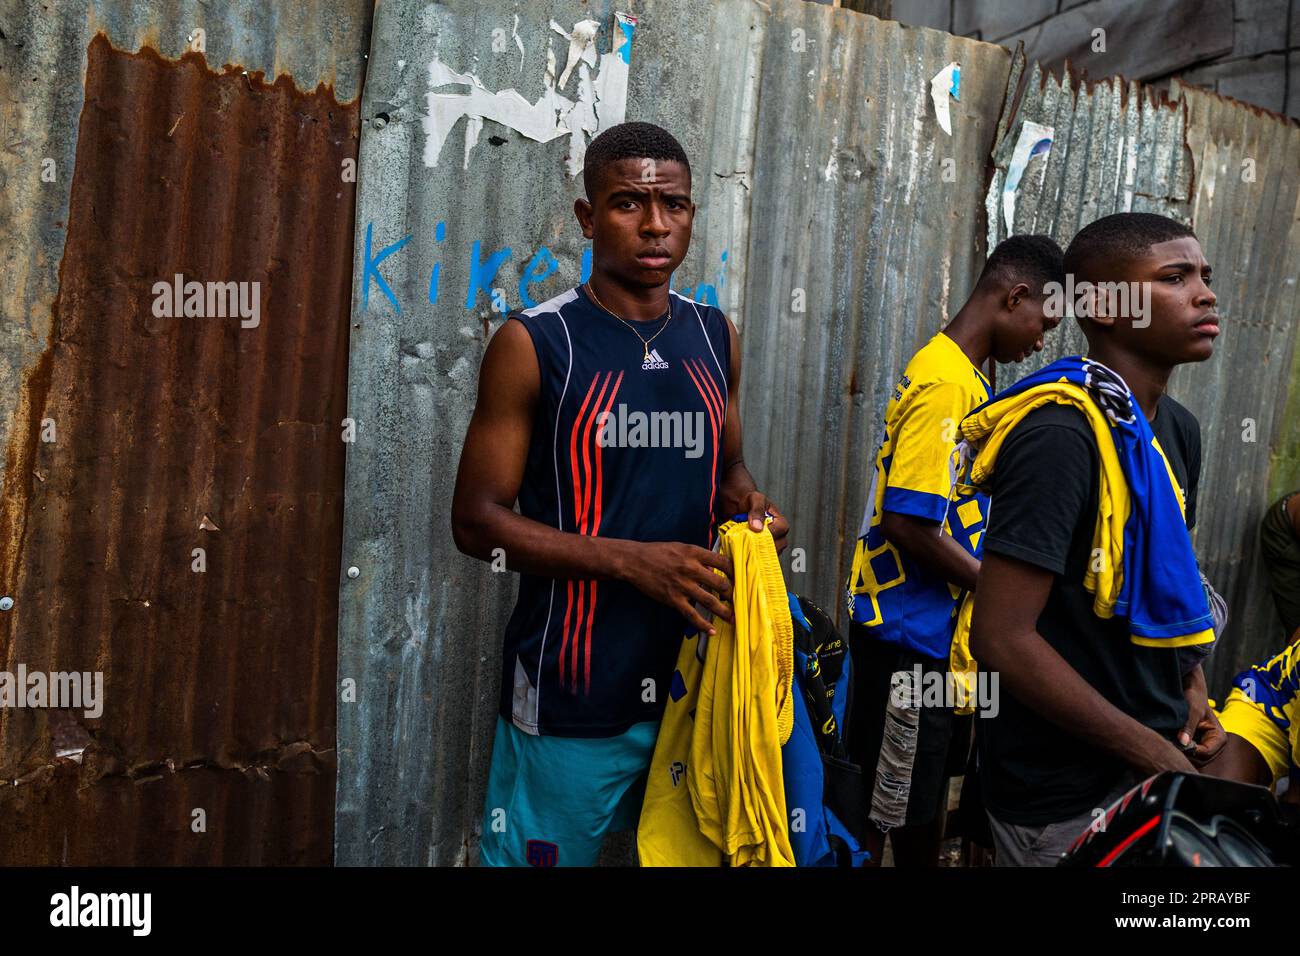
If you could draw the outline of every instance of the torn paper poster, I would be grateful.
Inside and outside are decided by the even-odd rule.
[[[467,121],[465,139],[463,169],[468,169],[470,153],[477,144],[483,125],[483,116],[468,116]]]
[[[1125,185],[1121,212],[1132,212],[1132,202],[1136,185],[1137,151],[1137,144],[1134,137],[1130,136],[1126,138],[1127,148],[1121,151],[1121,156],[1125,164],[1123,181]],[[1212,198],[1212,187],[1207,194]]]
[[[600,26],[595,20],[582,20],[575,25],[571,33],[565,32],[559,24],[552,20],[550,24],[551,29],[569,41],[569,48],[565,68],[559,79],[559,88],[564,89],[573,70],[580,60],[590,66],[596,66],[596,58],[594,41]]]
[[[588,132],[593,138],[600,131],[625,121],[630,48],[637,18],[617,12],[615,21],[616,27],[612,52],[600,55],[598,75],[592,79],[585,59],[580,58],[578,100],[564,121],[571,130],[569,154],[566,158],[566,169],[571,177],[576,177],[584,166]],[[571,44],[570,55],[574,52]]]
[[[466,138],[465,169],[483,120],[488,119],[510,127],[522,135],[540,142],[547,142],[568,132],[557,120],[557,115],[568,112],[574,104],[555,91],[552,69],[548,71],[543,92],[536,103],[530,104],[512,88],[493,93],[485,88],[475,75],[456,73],[436,58],[429,64],[429,83],[432,91],[427,94],[428,114],[421,120],[426,137],[423,159],[426,166],[436,166],[443,146],[451,130],[462,116],[470,118],[471,126]],[[468,85],[469,93],[437,93],[432,90],[450,84]]]
[[[512,36],[520,52],[520,62],[519,71],[522,71],[525,55],[525,49],[523,45],[522,40],[518,33],[519,15],[515,14],[512,29]]]
[[[566,161],[566,170],[571,177],[575,177],[584,167],[587,135],[595,136],[599,127],[595,106],[596,95],[588,66],[584,62],[579,69],[578,100],[566,116],[566,123],[570,131],[570,146]]]
[[[1003,214],[1007,235],[1013,234],[1016,193],[1024,172],[1030,160],[1034,156],[1047,153],[1051,147],[1054,135],[1054,128],[1025,120],[1022,127],[1011,158],[1002,192]],[[1045,177],[1045,166],[1042,173]]]
[[[426,137],[423,155],[424,165],[435,168],[448,135],[463,116],[467,118],[464,165],[467,169],[485,119],[513,128],[521,136],[543,143],[567,134],[570,144],[565,168],[575,177],[583,168],[588,138],[625,120],[630,49],[637,19],[618,12],[611,52],[596,56],[594,40],[599,27],[595,21],[583,20],[567,33],[553,21],[550,27],[570,41],[567,64],[557,84],[555,53],[548,47],[543,94],[531,104],[512,88],[491,93],[474,74],[456,72],[435,58],[429,65],[428,113],[421,120]],[[576,68],[578,80],[574,100],[560,93]],[[439,88],[454,84],[468,87],[468,92],[436,92]]]
[[[950,62],[930,80],[930,92],[939,124],[946,134],[952,135],[951,126],[949,96],[960,101],[960,65],[956,62]]]
[[[595,82],[597,101],[596,108],[602,130],[624,122],[626,114],[626,105],[631,46],[637,22],[637,18],[621,13],[615,13],[615,32],[611,53],[602,56],[600,73]]]

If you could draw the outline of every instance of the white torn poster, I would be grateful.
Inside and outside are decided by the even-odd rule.
[[[578,100],[566,116],[566,123],[570,131],[570,147],[565,162],[566,170],[571,177],[575,177],[584,167],[587,138],[589,134],[594,137],[599,129],[599,124],[595,108],[596,95],[588,66],[584,62],[579,69]]]
[[[1132,202],[1136,185],[1136,180],[1138,149],[1135,137],[1130,136],[1125,139],[1126,149],[1121,150],[1121,160],[1124,164],[1124,172],[1123,181],[1125,186],[1121,211],[1126,213],[1132,211]],[[1212,187],[1207,193],[1212,199]]]
[[[584,20],[577,23],[571,33],[565,32],[559,24],[552,20],[550,24],[551,29],[570,42],[565,67],[559,79],[559,88],[563,89],[579,61],[585,62],[589,66],[596,66],[596,58],[594,41],[600,26],[595,20]]]
[[[960,65],[956,62],[950,62],[930,80],[930,92],[939,124],[945,133],[951,136],[952,132],[951,127],[949,96],[960,101]]]
[[[530,104],[512,88],[492,93],[474,75],[456,73],[436,58],[429,64],[429,84],[431,89],[455,83],[469,86],[469,92],[452,94],[431,92],[427,94],[428,112],[421,122],[426,136],[423,159],[426,166],[437,166],[440,153],[450,131],[462,117],[469,117],[472,125],[466,136],[465,169],[484,119],[489,119],[510,127],[522,135],[540,142],[547,142],[567,132],[557,121],[557,114],[572,109],[573,103],[555,92],[553,74],[554,57],[552,53],[544,85],[544,92],[535,104]]]
[[[515,14],[512,29],[512,36],[520,54],[520,62],[519,71],[522,71],[525,55],[525,49],[523,45],[522,40],[518,33],[519,15]]]
[[[600,72],[595,81],[596,106],[600,129],[605,129],[625,121],[627,92],[631,47],[637,22],[637,18],[621,13],[616,13],[612,53],[602,55]]]
[[[461,117],[467,117],[464,163],[466,170],[485,119],[507,126],[526,138],[544,143],[568,134],[570,144],[565,166],[570,176],[576,176],[583,168],[588,138],[625,120],[631,46],[637,18],[617,12],[611,52],[596,56],[595,41],[599,26],[595,21],[582,20],[568,33],[552,21],[550,27],[569,41],[568,60],[557,84],[555,53],[548,47],[543,94],[531,104],[512,88],[491,93],[474,74],[458,73],[435,58],[429,65],[428,111],[421,121],[426,137],[422,159],[427,167],[436,167],[447,138]],[[561,93],[576,68],[578,80],[574,100]],[[453,84],[465,86],[469,92],[437,92],[438,88]]]
[[[631,45],[637,18],[617,12],[615,22],[616,28],[612,52],[600,55],[599,74],[591,80],[585,65],[580,67],[579,101],[569,115],[568,124],[573,131],[566,166],[570,176],[575,176],[583,169],[587,141],[579,130],[589,131],[593,137],[600,131],[625,122],[626,104]],[[588,114],[586,104],[592,105],[595,114]]]
[[[1047,153],[1051,147],[1054,135],[1054,128],[1029,121],[1024,121],[1011,157],[1002,191],[1002,203],[1005,226],[1008,235],[1013,234],[1016,193],[1026,167],[1033,156]],[[1043,173],[1045,177],[1046,169],[1044,165]]]

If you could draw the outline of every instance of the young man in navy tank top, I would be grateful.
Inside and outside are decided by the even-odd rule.
[[[695,211],[688,158],[674,137],[651,123],[625,123],[597,135],[585,156],[585,198],[575,201],[575,215],[593,250],[591,279],[534,308],[512,314],[492,338],[482,362],[477,402],[464,444],[453,502],[453,535],[460,551],[489,561],[500,547],[508,567],[520,573],[519,595],[504,637],[501,695],[483,823],[480,861],[486,865],[593,865],[606,832],[634,827],[681,636],[689,626],[711,631],[708,613],[730,621],[730,562],[710,549],[719,519],[745,512],[757,534],[769,527],[781,549],[789,527],[772,502],[758,490],[743,460],[739,412],[740,350],[736,329],[720,310],[669,291],[669,279],[687,254]]]

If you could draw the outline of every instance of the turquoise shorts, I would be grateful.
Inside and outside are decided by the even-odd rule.
[[[605,834],[636,828],[659,727],[659,722],[637,723],[620,735],[603,739],[529,735],[498,714],[483,819],[479,861],[481,866],[595,866]]]

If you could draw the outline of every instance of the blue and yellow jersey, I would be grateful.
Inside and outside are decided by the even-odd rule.
[[[1280,653],[1263,664],[1256,664],[1236,676],[1230,693],[1220,714],[1220,721],[1225,731],[1241,736],[1257,750],[1266,761],[1275,782],[1290,774],[1293,786],[1300,782],[1300,681],[1300,644],[1293,641]]]
[[[848,609],[852,620],[867,627],[876,638],[936,658],[948,658],[961,589],[919,565],[884,538],[881,523],[885,511],[918,517],[938,524],[977,559],[988,513],[988,498],[963,482],[967,468],[958,449],[960,422],[969,412],[991,398],[989,382],[948,335],[938,333],[912,357],[885,410],[883,438],[876,455],[874,473],[847,587]]]

